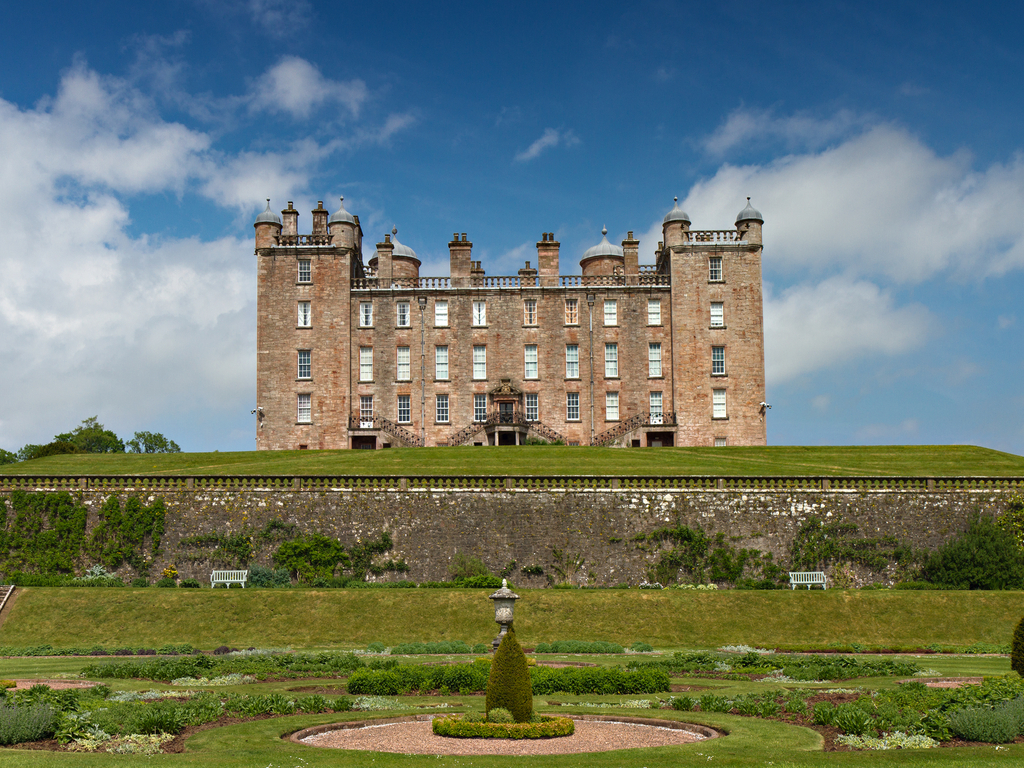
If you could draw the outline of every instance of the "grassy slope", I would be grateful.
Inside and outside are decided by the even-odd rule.
[[[495,450],[471,447],[451,448],[411,448],[382,451],[297,451],[171,454],[167,455],[63,455],[0,467],[0,474],[69,475],[85,474],[308,475],[451,475],[455,474],[576,475],[772,475],[987,476],[1024,475],[1024,457],[972,446],[733,447],[725,448],[671,448],[635,451],[612,448],[576,448],[560,446],[510,446]]]
[[[454,639],[486,643],[497,633],[487,590],[266,590],[56,589],[30,588],[21,591],[0,631],[0,645],[108,645],[157,646],[169,642],[188,642],[205,649],[221,645],[273,647],[363,646],[375,640],[391,644],[403,641]],[[643,639],[659,647],[714,647],[732,642],[779,647],[854,643],[911,648],[931,644],[1008,643],[1024,603],[1020,592],[796,591],[724,591],[720,592],[612,590],[523,590],[517,609],[517,631],[526,644],[558,639],[609,640],[626,644]]]

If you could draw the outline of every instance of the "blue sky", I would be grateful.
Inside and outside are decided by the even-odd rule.
[[[172,0],[162,3],[22,3],[5,9],[6,41],[0,52],[0,203],[7,216],[0,261],[0,448],[43,442],[94,414],[125,438],[140,429],[163,432],[187,450],[251,449],[255,382],[255,269],[251,222],[269,196],[276,211],[294,199],[305,232],[318,199],[334,211],[339,194],[361,219],[369,248],[394,226],[424,262],[421,274],[447,274],[447,242],[453,231],[466,232],[489,274],[511,274],[534,255],[539,233],[553,231],[562,244],[563,272],[578,271],[578,258],[607,224],[610,240],[638,233],[642,260],[650,263],[663,216],[677,194],[697,229],[729,228],[748,194],[765,217],[764,283],[770,444],[971,443],[1024,454],[1024,214],[1024,51],[1012,32],[1024,23],[1022,6],[1008,3],[702,3],[316,4],[302,0]]]

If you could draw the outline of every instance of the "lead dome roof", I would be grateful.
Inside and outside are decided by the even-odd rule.
[[[344,207],[344,198],[343,196],[339,197],[341,202],[338,210],[332,213],[328,221],[328,225],[336,223],[344,223],[355,224],[355,219]]]
[[[747,197],[747,206],[737,215],[736,222],[737,224],[746,220],[755,220],[763,223],[763,218],[760,212],[750,205],[750,197]]]
[[[691,221],[687,213],[678,206],[678,197],[674,197],[674,208],[669,211],[664,218],[663,225],[673,221],[683,221],[690,225]]]
[[[278,225],[282,225],[282,221],[280,217],[270,209],[270,200],[268,197],[267,202],[267,208],[256,217],[254,224],[269,223],[273,223]]]
[[[623,249],[611,243],[607,240],[607,229],[603,227],[602,232],[603,237],[601,242],[585,251],[582,259],[587,259],[599,256],[615,256],[621,258],[623,257]]]

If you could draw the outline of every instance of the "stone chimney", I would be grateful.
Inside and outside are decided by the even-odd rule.
[[[560,243],[554,239],[554,233],[542,233],[542,240],[537,243],[540,286],[557,286],[559,274],[559,251]]]
[[[452,287],[468,287],[472,268],[471,256],[472,252],[472,242],[467,241],[467,233],[461,233],[461,240],[458,233],[453,233],[453,240],[449,243],[450,255],[450,273]]]

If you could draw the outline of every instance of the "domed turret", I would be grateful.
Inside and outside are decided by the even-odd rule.
[[[331,236],[332,245],[344,247],[353,247],[355,243],[355,232],[357,225],[356,218],[345,209],[343,195],[340,199],[341,203],[339,209],[330,216],[327,226]]]
[[[391,241],[394,245],[393,254],[395,256],[402,256],[416,259],[416,255],[412,248],[400,243],[397,238],[397,226],[394,226],[392,230],[392,236]]]
[[[266,209],[257,216],[254,223],[256,225],[263,223],[275,224],[279,226],[282,226],[282,221],[279,215],[273,212],[270,207],[270,200],[268,197]]]
[[[747,206],[737,215],[736,224],[745,221],[757,221],[763,223],[763,218],[760,212],[753,208],[750,202],[751,197],[747,197]]]
[[[663,220],[663,224],[679,221],[689,225],[691,221],[687,213],[678,206],[678,197],[674,197],[674,206],[666,215]]]
[[[580,263],[584,275],[608,275],[621,273],[624,265],[624,256],[622,248],[613,244],[607,240],[607,229],[603,227],[602,232],[603,237],[600,243],[586,250]]]
[[[344,197],[340,196],[340,206],[338,210],[332,213],[328,221],[328,225],[339,223],[355,224],[355,219],[344,207]]]
[[[689,231],[691,222],[688,214],[678,206],[678,197],[674,197],[674,206],[665,216],[663,220],[663,245],[668,246],[679,246],[687,242],[689,235],[683,234]]]
[[[397,239],[397,227],[393,227],[390,238],[385,236],[385,244],[378,244],[378,250],[368,263],[370,269],[376,271],[379,277],[388,280],[403,278],[418,278],[421,263],[412,248],[400,243]],[[384,248],[382,246],[390,247],[390,253]],[[380,252],[385,249],[384,255]]]
[[[758,244],[762,243],[762,232],[763,218],[760,212],[750,205],[750,197],[748,197],[746,207],[737,215],[736,224],[740,237],[748,242]]]
[[[274,246],[278,244],[282,228],[282,219],[270,209],[270,200],[267,199],[267,208],[257,216],[254,223],[255,231],[255,246],[257,250]]]

